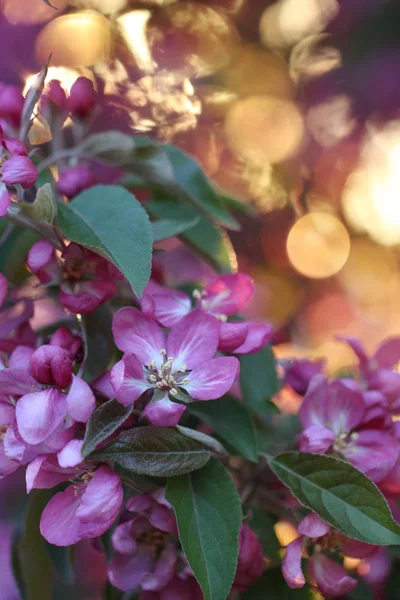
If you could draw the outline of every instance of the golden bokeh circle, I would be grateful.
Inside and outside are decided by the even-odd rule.
[[[294,103],[274,96],[252,96],[236,102],[227,115],[225,122],[225,130],[229,147],[242,158],[257,164],[268,162],[273,164],[278,163],[295,155],[301,148],[304,135],[304,127],[302,115]]]
[[[39,35],[36,41],[36,54],[40,63],[46,62],[52,53],[51,65],[56,66],[76,67],[91,66],[110,57],[112,40],[109,22],[105,17],[97,13],[83,11],[58,17],[46,25]]]
[[[340,271],[347,261],[350,250],[350,238],[346,228],[339,219],[332,215],[324,213],[309,213],[296,222],[289,233],[287,240],[287,252],[291,263],[298,272],[309,278],[321,279],[331,277]]]

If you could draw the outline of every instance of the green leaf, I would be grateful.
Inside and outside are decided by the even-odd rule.
[[[244,457],[253,462],[257,462],[258,458],[257,445],[257,439],[252,417],[244,405],[231,396],[226,396],[224,398],[210,402],[198,402],[188,405],[188,410],[211,427],[218,434],[238,450]]]
[[[227,234],[222,232],[211,220],[206,217],[201,217],[199,223],[191,229],[186,231],[179,236],[182,242],[191,248],[219,272],[228,273],[232,271],[231,256],[236,257]],[[153,216],[161,219],[172,220],[176,219],[177,215],[185,219],[193,219],[199,217],[198,212],[192,207],[180,202],[166,198],[164,194],[157,194],[147,207],[149,211]]]
[[[108,304],[103,304],[93,312],[82,316],[82,325],[84,330],[86,349],[85,347],[86,360],[83,375],[84,380],[89,382],[101,375],[107,368],[113,359],[115,347],[112,331],[112,314]]]
[[[132,413],[133,405],[125,407],[115,399],[105,403],[96,409],[91,415],[87,424],[83,447],[82,448],[82,455],[85,457],[92,453],[99,444],[106,439],[120,427]]]
[[[223,198],[210,183],[197,162],[175,146],[161,144],[144,136],[134,138],[136,148],[134,154],[134,161],[130,168],[134,174],[142,178],[152,189],[161,189],[165,195],[191,205],[224,226],[233,229],[240,229],[239,224],[232,216],[224,203]]]
[[[237,221],[232,216],[224,205],[222,198],[212,186],[197,162],[178,148],[172,145],[166,145],[164,149],[172,165],[173,173],[180,187],[184,192],[183,198],[186,196],[191,198],[194,204],[203,209],[214,219],[221,224],[229,228],[238,230],[240,227]]]
[[[27,600],[26,585],[23,577],[21,559],[20,560],[19,549],[20,544],[22,537],[22,532],[18,527],[14,532],[12,537],[11,546],[11,565],[12,571],[17,588],[22,600]]]
[[[68,204],[59,203],[59,210],[57,222],[64,235],[71,240],[83,245],[104,256],[114,263],[128,280],[136,294],[141,294],[150,276],[153,235],[150,222],[147,213],[133,195],[123,188],[118,186],[95,186],[81,193]]]
[[[176,429],[151,426],[133,428],[123,433],[116,439],[111,441],[106,447],[93,453],[89,458],[100,460],[112,460],[127,469],[136,473],[158,477],[165,477],[179,475],[201,468],[210,459],[210,453],[202,444],[181,434]]]
[[[300,589],[290,589],[282,576],[280,568],[275,568],[267,571],[261,579],[245,593],[240,596],[241,600],[316,600],[311,588],[307,585]]]
[[[152,222],[152,225],[154,237],[154,241],[157,242],[171,238],[177,236],[190,229],[196,226],[200,222],[200,217],[195,216],[195,217],[188,219],[183,219],[181,220],[177,219],[173,220],[171,219]]]
[[[264,554],[266,556],[270,559],[278,562],[280,558],[280,544],[275,533],[274,526],[277,520],[258,508],[250,507],[249,509],[251,513],[251,518],[248,524],[256,534],[263,548]]]
[[[26,265],[26,259],[28,251],[35,242],[39,240],[39,236],[32,231],[16,227],[10,234],[6,241],[1,245],[0,254],[0,272],[12,283],[18,285],[30,275]],[[0,218],[0,233],[4,233],[3,232],[8,223],[7,219]]]
[[[280,387],[277,375],[275,360],[270,346],[267,346],[260,351],[254,354],[242,355],[240,358],[240,384],[243,395],[243,402],[253,411],[259,413],[264,413],[269,411],[268,400],[279,391]]]
[[[80,145],[78,149],[80,153],[109,162],[118,166],[122,167],[128,164],[132,161],[132,154],[135,146],[135,142],[131,136],[118,131],[110,131],[102,132],[93,134],[86,138]]]
[[[375,545],[395,545],[400,543],[400,528],[393,519],[385,499],[375,484],[350,464],[336,458],[308,453],[284,453],[271,460],[270,467],[279,479],[288,486],[294,495],[303,505],[317,513],[320,517],[351,538]]]
[[[166,498],[172,505],[176,514],[180,540],[190,566],[203,591],[205,600],[226,600],[235,575],[238,556],[238,540],[242,515],[239,496],[229,474],[221,464],[212,459],[206,466],[199,470],[184,476],[170,478],[167,483]]]
[[[40,534],[39,525],[42,512],[47,503],[54,493],[52,490],[34,490],[30,495],[30,499],[25,522],[25,529],[18,548],[18,554],[22,576],[26,587],[26,596],[27,600],[50,600],[51,596],[53,577],[53,569],[52,564],[46,549],[46,543]]]

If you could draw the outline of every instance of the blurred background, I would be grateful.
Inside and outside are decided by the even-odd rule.
[[[217,187],[244,205],[243,230],[231,236],[240,268],[251,272],[258,290],[248,310],[253,318],[268,319],[276,326],[277,354],[327,356],[330,370],[340,369],[353,359],[335,335],[357,335],[372,349],[383,337],[400,333],[400,282],[399,259],[400,229],[400,35],[397,25],[400,19],[399,1],[373,0],[214,0],[209,2],[161,0],[53,0],[54,9],[39,0],[0,0],[0,71],[2,81],[27,86],[52,52],[49,79],[58,78],[67,89],[79,73],[94,79],[103,101],[93,128],[110,128],[150,135],[167,142],[173,142],[194,156]]]
[[[400,334],[400,6],[399,0],[227,0],[199,1],[149,0],[52,0],[53,9],[41,0],[0,0],[0,80],[26,88],[52,53],[48,79],[59,79],[68,90],[79,74],[93,79],[101,99],[93,130],[110,128],[146,134],[177,145],[195,157],[216,186],[241,204],[242,231],[230,235],[239,269],[249,272],[256,282],[256,295],[246,308],[246,316],[270,321],[275,327],[276,352],[279,357],[325,356],[331,373],[348,367],[355,358],[335,336],[357,335],[371,351],[385,337]],[[20,476],[1,493],[1,501],[0,562],[10,547],[6,522],[19,512],[7,490],[24,489]],[[90,571],[90,558],[86,550],[87,563],[80,557],[84,581],[95,595],[97,569]],[[16,599],[10,574],[4,573],[0,598]]]

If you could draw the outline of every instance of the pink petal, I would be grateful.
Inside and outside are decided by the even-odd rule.
[[[76,516],[76,511],[79,506],[81,500],[79,495],[75,495],[75,490],[72,484],[63,492],[59,492],[52,497],[46,506],[42,514],[40,524],[40,530],[43,537],[50,543],[57,546],[69,546],[74,544],[83,538],[80,531],[81,525],[79,520]]]
[[[376,483],[382,481],[388,474],[395,465],[399,456],[399,443],[395,437],[383,431],[370,429],[356,432],[351,436],[352,443],[347,446],[342,452],[351,463]]]
[[[120,310],[116,313],[113,322],[113,333],[117,347],[121,350],[135,355],[143,365],[148,365],[154,360],[158,368],[162,363],[162,356],[160,352],[161,349],[166,349],[166,339],[162,330],[155,321],[141,313],[135,308],[128,307]]]
[[[360,365],[360,370],[365,378],[367,376],[370,370],[369,365],[369,360],[363,345],[362,344],[359,339],[353,337],[343,336],[338,336],[337,339],[346,343],[347,343],[356,355],[359,361]]]
[[[0,307],[1,307],[7,295],[8,291],[8,282],[6,278],[0,272]]]
[[[317,360],[313,361],[306,359],[298,360],[290,361],[288,366],[285,370],[285,381],[297,394],[304,395],[307,391],[308,387],[311,380],[314,376],[322,372],[325,362],[324,360]]]
[[[2,183],[0,183],[0,217],[4,217],[7,213],[8,209],[11,205],[11,198],[9,193],[7,190],[6,186]]]
[[[0,423],[3,425],[7,425],[13,423],[15,419],[15,407],[13,403],[9,399],[7,396],[2,397],[4,398],[0,397]]]
[[[306,428],[299,437],[299,447],[302,452],[309,452],[315,454],[321,454],[326,452],[332,445],[336,438],[335,434],[331,430],[317,424]]]
[[[67,413],[67,403],[64,394],[53,388],[43,391],[24,395],[17,403],[16,412],[16,418],[19,431],[24,441],[30,444],[38,444],[43,441],[61,424]]]
[[[141,305],[143,313],[155,319],[164,326],[170,328],[177,323],[186,315],[190,312],[192,308],[190,299],[188,295],[181,292],[164,288],[166,292],[158,293],[145,292],[141,301]]]
[[[84,380],[72,374],[72,384],[68,393],[66,400],[68,407],[68,413],[72,419],[79,422],[86,423],[96,407],[96,401],[93,393],[89,385]]]
[[[149,573],[153,569],[154,563],[154,558],[150,549],[145,551],[139,552],[132,555],[117,553],[108,566],[108,573],[109,579],[113,586],[122,591],[129,591],[140,586],[142,577],[145,573]]]
[[[35,165],[29,157],[15,155],[4,162],[2,168],[2,180],[4,184],[11,185],[19,184],[25,189],[31,187],[37,180],[38,176],[38,172]]]
[[[248,588],[260,578],[264,570],[265,565],[263,549],[256,535],[248,525],[244,524],[241,528],[239,536],[239,555],[236,573],[232,589],[242,592],[246,592]]]
[[[389,369],[380,368],[372,373],[369,379],[369,385],[372,389],[380,392],[386,397],[389,402],[395,402],[400,396],[400,374]]]
[[[115,392],[115,396],[119,402],[126,406],[132,404],[148,389],[153,387],[144,376],[143,366],[133,354],[125,355],[123,359],[114,365],[111,372],[111,383]]]
[[[159,591],[166,587],[174,575],[177,564],[177,555],[175,546],[171,544],[166,546],[165,550],[161,554],[157,561],[155,569],[152,573],[146,573],[142,576],[141,585],[144,590],[155,591]]]
[[[241,346],[245,342],[249,329],[247,322],[227,322],[225,323],[221,323],[220,328],[220,336],[218,350],[231,353]]]
[[[31,357],[30,366],[30,372],[39,382],[47,385],[51,385],[55,384],[62,388],[66,387],[70,384],[73,367],[72,362],[65,350],[59,346],[47,344],[44,344],[34,351]]]
[[[353,590],[357,584],[357,580],[348,576],[342,566],[335,561],[320,553],[317,553],[310,559],[308,567],[310,573],[315,580],[324,595],[331,596],[341,596],[346,594]]]
[[[217,319],[198,310],[192,312],[179,321],[171,330],[168,337],[168,355],[174,358],[173,368],[178,371],[182,365],[186,365],[190,370],[213,357],[218,347],[220,332],[220,323]]]
[[[14,154],[18,156],[27,156],[27,152],[25,146],[22,141],[17,138],[7,138],[9,139],[4,139],[2,143],[3,146],[9,153]]]
[[[11,460],[6,456],[3,443],[0,440],[0,479],[16,471],[21,465],[17,462]]]
[[[32,489],[49,489],[62,482],[67,481],[79,473],[74,469],[64,469],[60,467],[55,456],[50,456],[42,455],[36,457],[28,466],[26,472],[26,479],[27,493],[29,494]]]
[[[0,372],[0,392],[13,395],[22,395],[30,392],[39,387],[37,382],[27,371],[20,369],[2,369]]]
[[[272,337],[273,329],[271,325],[266,323],[255,323],[248,321],[248,333],[246,339],[240,346],[235,349],[234,353],[239,354],[249,354],[256,353],[268,344]]]
[[[301,534],[311,538],[318,538],[323,536],[328,533],[330,529],[330,525],[326,522],[321,519],[316,513],[311,513],[301,520],[297,528],[298,532]]]
[[[293,589],[302,588],[305,584],[305,579],[301,567],[302,548],[303,542],[303,537],[301,536],[293,541],[286,547],[286,551],[282,563],[282,574],[289,588]]]
[[[117,526],[115,530],[112,535],[112,545],[114,550],[119,553],[128,554],[133,554],[137,549],[137,544],[133,536],[132,529],[132,525],[133,521],[129,520]]]
[[[336,380],[330,383],[324,376],[316,375],[312,380],[303,401],[299,414],[300,421],[305,428],[315,425],[320,425],[333,431],[336,436],[342,433],[346,433],[352,430],[362,421],[365,411],[365,405],[361,391],[356,389],[351,389],[341,380]]]
[[[198,400],[211,400],[219,398],[229,391],[237,377],[239,373],[240,364],[237,358],[233,357],[219,357],[214,359],[208,360],[199,366],[194,368],[188,375],[189,383],[183,385],[184,389],[194,398]]]
[[[9,368],[14,369],[20,369],[29,372],[30,366],[30,362],[34,349],[27,346],[20,345],[15,348],[10,357],[9,362]]]
[[[102,526],[114,521],[118,514],[122,504],[123,496],[123,492],[121,482],[119,475],[106,466],[102,466],[97,470],[87,486],[81,498],[81,502],[76,513],[81,522],[91,525],[98,525]],[[107,527],[104,527],[104,533]]]
[[[16,422],[8,427],[4,437],[4,450],[6,455],[9,459],[24,465],[32,461],[40,452],[36,451],[34,447],[24,443],[18,431]]]
[[[104,373],[93,381],[91,383],[92,388],[102,394],[107,398],[111,400],[115,397],[115,393],[111,383],[111,371],[105,371]]]
[[[105,280],[105,281],[92,280],[82,282],[75,284],[73,289],[67,284],[62,284],[60,287],[59,302],[72,312],[78,314],[87,314],[93,312],[101,304],[113,297],[116,291],[116,284],[112,281]]]
[[[218,276],[212,280],[203,288],[204,298],[199,301],[200,307],[208,310],[213,313],[223,314],[229,316],[239,311],[248,301],[253,296],[254,290],[254,286],[252,280],[248,275],[241,273],[237,273]]]
[[[81,451],[83,444],[83,440],[72,439],[57,455],[58,463],[62,468],[68,468],[75,467],[81,463],[82,463],[84,459],[82,455]]]
[[[27,264],[30,271],[38,277],[41,283],[48,283],[59,280],[61,274],[55,253],[55,249],[49,241],[45,240],[40,240],[33,245],[28,253]]]
[[[391,338],[384,341],[379,347],[373,356],[372,360],[377,363],[380,368],[391,369],[400,361],[400,338]]]
[[[363,559],[377,552],[378,546],[373,545],[349,538],[345,538],[341,540],[340,545],[343,554],[350,557]]]
[[[176,403],[170,401],[167,394],[165,394],[164,398],[155,402],[152,402],[145,407],[144,411],[144,415],[154,426],[169,427],[173,427],[177,425],[182,415],[186,409],[185,405]]]

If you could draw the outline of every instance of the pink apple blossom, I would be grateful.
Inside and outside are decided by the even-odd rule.
[[[115,280],[122,277],[118,270],[108,261],[102,257],[74,243],[70,243],[64,250],[60,260],[56,257],[55,250],[51,243],[46,240],[41,240],[33,245],[28,254],[27,261],[28,267],[39,279],[43,283],[59,284],[60,289],[59,298],[60,303],[74,313],[86,314],[94,311],[98,306],[111,298],[117,290]]]
[[[147,389],[155,392],[152,401],[145,407],[144,414],[153,425],[166,426],[175,426],[185,410],[185,406],[172,401],[182,389],[193,398],[199,400],[212,400],[221,397],[230,389],[238,374],[240,362],[234,357],[223,357],[213,358],[218,346],[219,338],[219,322],[202,311],[194,311],[187,315],[171,328],[167,339],[163,330],[154,320],[135,309],[127,307],[122,309],[114,316],[113,331],[117,347],[125,353],[123,359],[114,366],[111,373],[111,381],[118,401],[125,405],[134,404]]]
[[[317,453],[333,452],[342,456],[376,482],[382,481],[395,465],[399,455],[399,443],[390,424],[385,429],[380,420],[378,428],[372,428],[371,423],[365,420],[368,412],[368,408],[360,388],[352,380],[337,380],[330,382],[322,375],[316,375],[312,380],[303,401],[299,414],[300,421],[304,429],[299,439],[300,450],[308,452]]]
[[[309,513],[299,524],[297,529],[301,535],[290,543],[287,547],[282,564],[282,572],[288,586],[292,589],[302,588],[306,582],[301,563],[303,554],[308,547],[318,544],[308,563],[308,572],[324,595],[335,597],[340,596],[348,593],[356,587],[357,580],[347,575],[345,568],[321,552],[322,548],[335,550],[339,543],[345,555],[356,558],[364,558],[372,555],[378,551],[378,547],[352,540],[334,530],[315,513]]]
[[[220,331],[219,350],[226,352],[244,354],[256,352],[268,343],[272,334],[272,328],[269,324],[237,321],[227,322],[227,318],[238,312],[252,296],[254,289],[252,281],[247,275],[241,273],[218,276],[210,280],[202,290],[195,290],[194,295],[196,302],[194,308],[189,296],[182,292],[166,288],[151,281],[146,287],[142,300],[142,308],[143,312],[154,318],[163,326],[170,327],[178,323],[182,318],[193,310],[200,310],[220,321]]]
[[[34,185],[38,177],[38,172],[32,160],[27,156],[14,155],[5,161],[2,166],[2,182],[8,185],[14,185],[18,184],[22,186],[22,188],[26,189]]]
[[[77,482],[69,486],[65,491],[56,493],[48,503],[42,514],[40,524],[40,530],[43,537],[52,544],[58,546],[69,546],[76,543],[82,539],[99,537],[109,528],[115,520],[122,506],[123,492],[119,475],[115,473],[107,466],[102,466],[96,470],[85,473]]]
[[[263,549],[256,535],[245,523],[241,528],[239,538],[239,555],[236,573],[232,589],[242,592],[244,592],[260,578],[263,572],[265,566]]]

